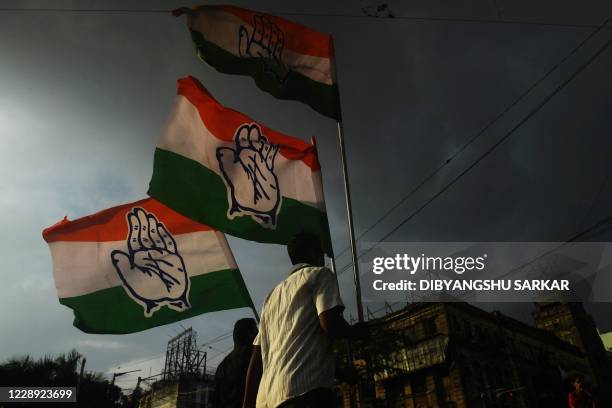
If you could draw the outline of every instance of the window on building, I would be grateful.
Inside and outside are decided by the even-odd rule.
[[[425,394],[427,391],[426,377],[423,375],[418,375],[420,376],[415,376],[411,382],[412,390],[413,394],[417,395],[420,394]]]
[[[477,342],[483,342],[483,332],[482,327],[478,326],[476,326],[475,329],[475,339],[473,339]]]
[[[464,322],[464,326],[465,336],[468,338],[472,338],[472,327],[469,321],[465,320]]]
[[[456,316],[452,315],[450,315],[450,328],[451,330],[455,330],[459,329],[459,322]]]
[[[437,333],[437,328],[435,318],[428,318],[423,321],[424,334],[427,336],[431,336]]]

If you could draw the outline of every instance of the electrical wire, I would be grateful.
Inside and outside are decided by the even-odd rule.
[[[218,336],[201,344],[200,348],[201,347],[216,343],[227,339],[228,338],[233,336],[233,330]]]
[[[611,18],[609,16],[606,20],[590,33],[567,54],[561,58],[558,62],[553,65],[540,77],[534,82],[502,111],[490,121],[472,137],[428,175],[389,209],[364,231],[360,233],[356,240],[357,242],[361,239],[389,216],[394,211],[402,205],[447,166],[458,156],[463,153],[466,149],[498,122],[510,111],[523,100],[561,66],[573,56],[588,42],[599,33],[609,23]],[[336,255],[336,260],[351,248],[347,246]]]
[[[612,175],[612,168],[611,166],[601,184],[599,189],[597,193],[594,197],[589,207],[589,208],[583,217],[582,220],[581,224],[583,224],[587,221],[593,210],[600,197],[604,190],[606,185],[607,185],[608,181]]]
[[[565,80],[560,84],[545,98],[539,103],[501,138],[481,155],[473,162],[436,193],[382,237],[377,243],[367,250],[359,255],[358,259],[364,256],[378,246],[381,241],[384,241],[404,225],[413,219],[423,210],[444,193],[458,181],[475,167],[498,147],[516,132],[524,124],[543,108],[547,103],[579,75],[605,51],[612,45],[612,40],[608,40],[605,44],[598,49],[595,53]],[[349,264],[338,273],[341,274],[353,265]]]
[[[164,353],[160,353],[151,357],[145,358],[131,362],[127,364],[119,364],[112,367],[130,367],[149,361],[160,358],[166,354]],[[201,345],[200,348],[225,340],[231,335],[233,334],[233,330],[223,334],[216,337]],[[230,349],[218,353],[215,357],[224,353],[225,353]],[[214,350],[221,351],[216,349]]]
[[[558,23],[551,22],[495,19],[482,19],[418,16],[394,16],[393,20],[397,20],[472,23],[482,24],[529,25],[547,27],[582,28],[596,28],[595,32],[591,34],[580,44],[522,94],[510,105],[436,169],[365,231],[357,239],[359,240],[417,191],[470,145],[480,136],[527,95],[573,54],[589,39],[604,28],[609,28],[607,19],[604,25]],[[379,241],[383,241],[412,219],[426,207],[481,161],[540,109],[563,87],[577,75],[573,75],[562,86],[558,88],[533,111],[501,139],[489,149],[478,159],[414,212],[381,238]],[[54,12],[77,13],[170,13],[170,10],[162,9],[109,9],[45,8],[0,8],[0,12]],[[383,19],[375,16],[327,13],[272,12],[269,13],[288,16],[327,17],[340,18]],[[588,63],[579,69],[578,73],[597,57],[609,45],[609,41]],[[158,358],[157,356],[131,363],[128,366]],[[212,344],[225,339],[217,339],[224,336],[220,336],[204,344]],[[349,249],[346,248],[339,253],[338,258]],[[348,264],[340,273],[345,271],[353,264]],[[374,248],[369,249],[358,257],[361,257]]]
[[[552,73],[560,65],[578,50],[586,41],[604,28],[608,28],[609,19],[602,25],[557,23],[537,21],[490,19],[456,18],[448,17],[414,16],[394,16],[393,20],[427,21],[494,24],[529,25],[574,28],[595,28],[596,30],[557,64],[551,68],[548,72],[522,94],[501,113],[491,121],[479,132],[443,163],[389,210],[357,238],[358,241],[398,207],[430,180],[481,135]],[[53,12],[78,13],[172,13],[167,9],[156,9],[96,8],[89,9],[77,8],[0,8],[0,12]],[[290,16],[327,17],[355,18],[366,19],[380,19],[380,17],[359,14],[323,13],[277,12],[267,12],[271,14]],[[347,247],[338,253],[337,258],[343,255],[349,248]]]
[[[217,358],[221,356],[224,356],[235,347],[233,345],[231,346],[225,350],[222,351],[212,356],[207,359],[207,364]]]
[[[541,21],[512,20],[508,19],[488,19],[466,18],[423,16],[395,16],[392,18],[388,18],[358,14],[328,13],[266,11],[265,13],[269,14],[293,17],[313,17],[334,18],[363,19],[393,21],[393,20],[402,21],[442,22],[459,23],[481,24],[490,25],[518,25],[565,28],[595,28],[599,26],[592,24],[564,23]],[[16,8],[0,8],[0,12],[37,12],[42,13],[46,12],[65,13],[142,13],[161,14],[165,13],[170,14],[172,10],[164,9],[143,9],[109,8],[93,8],[89,9],[77,8]]]
[[[165,353],[160,353],[151,357],[145,358],[124,364],[120,363],[116,365],[112,366],[115,367],[119,367],[123,368],[125,367],[129,367],[159,358],[165,355]]]
[[[505,277],[534,263],[544,257],[571,243],[577,242],[583,238],[588,237],[590,233],[598,232],[596,230],[612,221],[612,215],[610,215],[592,225],[571,237],[559,245],[539,255],[527,262],[506,272],[495,279],[500,279]],[[477,292],[471,292],[461,297],[461,299],[466,299],[475,295]],[[596,236],[607,229],[593,235]]]

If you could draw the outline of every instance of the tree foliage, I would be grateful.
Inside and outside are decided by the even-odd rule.
[[[77,387],[79,372],[79,362],[82,357],[75,349],[68,353],[55,356],[48,355],[35,359],[28,355],[11,358],[0,364],[0,385],[12,387]],[[77,395],[79,406],[91,408],[108,408],[125,407],[126,398],[121,394],[121,389],[103,378],[103,374],[96,372],[88,371],[83,374]],[[60,404],[54,403],[54,407],[74,407],[73,403]],[[2,405],[7,407],[12,406],[26,406],[27,402]]]

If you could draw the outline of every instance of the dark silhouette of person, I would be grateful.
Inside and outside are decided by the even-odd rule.
[[[217,368],[215,375],[215,387],[213,399],[213,408],[240,408],[242,405],[247,371],[253,348],[252,344],[258,332],[257,325],[254,319],[250,318],[245,318],[237,321],[234,326],[233,333],[234,348],[223,360]]]

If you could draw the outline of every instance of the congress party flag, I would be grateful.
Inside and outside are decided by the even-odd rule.
[[[335,58],[332,37],[288,20],[276,16],[227,5],[207,5],[191,9],[185,8],[175,11],[174,15],[187,14],[187,23],[199,57],[219,71],[224,73],[246,75],[252,76],[258,87],[277,98],[299,100],[325,116],[340,120],[339,98],[335,73]]]
[[[154,168],[148,194],[183,215],[229,234],[249,240],[272,243],[286,244],[291,236],[302,231],[312,232],[320,237],[327,253],[332,254],[319,165],[315,146],[299,139],[282,134],[238,112],[223,106],[192,76],[178,80],[178,93],[173,110],[165,126],[155,153]]]
[[[208,226],[193,221],[173,211],[156,200],[150,198],[104,210],[95,214],[71,221],[65,219],[43,231],[43,236],[51,250],[54,277],[60,303],[74,310],[74,326],[87,333],[131,333],[192,317],[205,312],[252,306],[252,302],[224,235]]]

